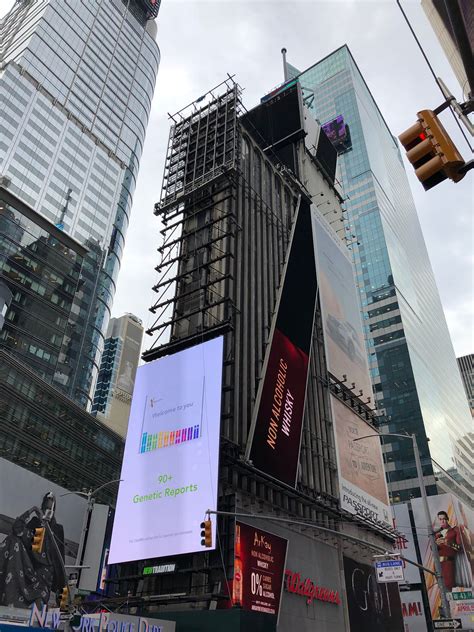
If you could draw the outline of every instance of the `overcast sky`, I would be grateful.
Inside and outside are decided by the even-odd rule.
[[[125,249],[113,311],[114,317],[130,311],[141,318],[147,327],[155,319],[147,310],[155,299],[151,287],[156,282],[157,248],[161,243],[159,220],[153,214],[153,204],[159,200],[164,161],[170,124],[167,113],[174,113],[232,74],[244,90],[243,98],[246,108],[254,107],[262,96],[283,80],[281,48],[286,46],[288,62],[303,70],[346,42],[350,49],[379,107],[393,133],[397,135],[415,122],[417,110],[435,108],[443,99],[394,0],[332,0],[325,2],[313,0],[253,0],[246,2],[235,0],[163,0],[157,22],[161,61]],[[472,272],[473,232],[473,200],[472,171],[458,185],[447,181],[425,193],[408,164],[407,171],[456,354],[463,355],[472,352],[473,278]],[[461,98],[460,88],[421,8],[419,0],[402,0],[403,5],[437,73],[448,85],[457,98]],[[449,112],[444,112],[442,120],[466,160],[470,159],[470,153]],[[152,339],[145,335],[144,350],[150,346]],[[11,3],[0,0],[0,9]]]

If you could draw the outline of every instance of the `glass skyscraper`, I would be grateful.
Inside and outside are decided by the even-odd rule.
[[[398,145],[376,104],[347,46],[343,46],[303,72],[286,63],[288,78],[298,77],[307,105],[315,118],[329,129],[341,128],[344,142],[340,142],[339,175],[346,199],[346,219],[344,227],[354,258],[374,394],[379,412],[382,431],[417,433],[429,494],[449,488],[459,495],[472,498],[473,476],[472,422],[434,277]],[[385,438],[386,470],[393,501],[406,500],[419,494],[411,442]]]
[[[150,0],[97,0],[66,2],[59,0],[18,0],[0,24],[0,164],[0,182],[7,190],[86,248],[80,281],[81,291],[76,296],[76,325],[70,336],[70,363],[67,371],[54,372],[50,381],[83,406],[89,406],[97,376],[120,264],[160,57],[155,38],[159,2]],[[19,339],[15,346],[19,349],[22,345]],[[6,343],[0,338],[0,347]]]

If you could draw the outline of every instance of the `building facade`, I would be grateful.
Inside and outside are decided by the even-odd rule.
[[[304,109],[297,84],[247,113],[242,112],[239,87],[230,79],[173,118],[161,200],[154,207],[163,224],[163,242],[159,249],[157,299],[151,310],[157,318],[148,331],[156,340],[143,356],[149,362],[223,335],[223,364],[220,430],[218,510],[289,519],[286,526],[261,517],[259,527],[288,539],[288,555],[278,630],[292,630],[297,621],[300,630],[320,629],[329,632],[357,629],[349,611],[344,586],[351,586],[352,576],[344,573],[343,551],[355,569],[361,564],[369,573],[374,544],[385,551],[393,535],[388,524],[342,509],[333,406],[340,406],[361,423],[365,433],[373,433],[373,410],[341,379],[330,377],[327,366],[325,328],[317,284],[312,218],[322,221],[333,246],[345,251],[340,193],[334,183],[335,150]],[[262,608],[251,611],[233,606],[232,581],[239,581],[234,556],[235,518],[219,516],[217,550],[119,564],[109,579],[109,608],[127,593],[131,607],[204,630],[239,629],[276,630],[276,618]],[[273,346],[291,329],[302,350],[293,355],[307,358],[307,392],[303,396],[296,452],[281,455],[280,463],[294,468],[294,483],[269,474],[264,463],[257,464],[253,451],[248,459],[249,443],[255,444],[260,425],[254,423],[255,413],[264,397],[258,387],[267,380]],[[381,600],[365,622],[364,630],[399,630],[402,622],[398,590],[389,602]],[[343,596],[339,602],[320,599],[308,600],[294,588],[307,579]],[[347,258],[360,336],[363,340],[351,262]],[[381,453],[378,479],[386,492]],[[152,570],[162,564],[166,572]],[[363,571],[364,582],[373,582]],[[376,454],[377,444],[368,448]],[[328,532],[317,531],[324,524]],[[307,521],[306,527],[294,523]]]
[[[158,3],[141,0],[105,2],[101,1],[65,3],[58,0],[18,0],[0,23],[0,93],[2,101],[0,156],[0,176],[8,191],[85,247],[88,251],[83,264],[81,279],[82,300],[77,306],[78,314],[68,372],[52,382],[82,406],[89,407],[97,377],[119,269],[160,56],[155,40]]]
[[[474,354],[469,354],[457,358],[457,362],[465,390],[468,400],[472,415],[474,416]]]
[[[112,318],[109,323],[92,409],[92,414],[123,437],[125,437],[127,429],[135,376],[139,361],[144,329],[140,320],[132,314],[126,314],[119,318]]]
[[[327,129],[333,128],[333,141],[339,148],[339,176],[346,199],[345,230],[354,240],[352,248],[366,338],[367,352],[375,399],[380,417],[381,428],[386,432],[413,432],[417,435],[429,494],[450,490],[472,502],[474,453],[468,436],[472,433],[472,424],[443,311],[398,145],[377,106],[347,46],[343,46],[303,72],[287,63],[287,76],[299,79],[310,113]],[[406,500],[419,493],[414,460],[410,442],[387,440],[385,450],[388,484],[394,501]]]

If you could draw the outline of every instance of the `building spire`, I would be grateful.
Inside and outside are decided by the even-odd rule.
[[[283,47],[281,50],[281,52],[283,59],[283,67],[284,81],[286,82],[288,79],[288,72],[287,68],[286,57],[287,49]]]

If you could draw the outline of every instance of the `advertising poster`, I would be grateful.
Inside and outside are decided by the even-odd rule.
[[[431,519],[440,558],[442,575],[448,592],[472,592],[474,588],[473,578],[474,564],[474,512],[465,505],[452,494],[447,493],[436,496],[428,496],[428,502]],[[419,546],[423,566],[434,571],[434,561],[427,533],[426,521],[421,498],[412,499],[412,508],[416,527]],[[425,577],[432,618],[439,618],[439,610],[441,603],[440,593],[436,580],[431,574],[425,573]],[[455,615],[463,620],[463,627],[473,627],[474,621],[470,612],[466,612],[465,616]],[[463,600],[452,600],[452,610],[462,610]]]
[[[416,552],[413,533],[410,521],[409,512],[407,503],[392,504],[393,526],[401,535],[395,542],[395,551],[405,558],[418,563]],[[405,583],[410,584],[421,583],[420,571],[418,567],[410,563],[404,562],[404,573]]]
[[[381,521],[387,524],[392,525],[380,440],[376,437],[371,437],[354,443],[354,439],[367,435],[374,434],[373,428],[365,422],[354,412],[337,398],[331,394],[331,402],[336,441],[336,449],[339,473],[340,495],[341,507],[351,513],[361,515],[373,521]]]
[[[223,339],[220,337],[138,367],[126,441],[108,564],[193,552],[202,550],[200,525],[208,509],[216,510],[220,425]],[[213,542],[215,545],[215,519],[213,525]]]
[[[400,632],[403,628],[402,610],[398,585],[397,583],[389,583],[379,584],[376,580],[374,568],[370,565],[357,562],[344,556],[344,569],[350,627],[351,632]]]
[[[233,594],[233,606],[239,606],[246,610],[261,612],[278,616],[282,592],[288,541],[281,537],[239,521],[236,521],[235,528]]]
[[[273,325],[271,340],[267,348],[263,378],[260,383],[246,456],[251,460],[256,468],[291,486],[295,486],[298,466],[312,336],[317,288],[309,204],[301,204],[291,241],[290,252]]]
[[[427,628],[427,623],[425,617],[421,591],[401,591],[400,594],[404,627],[404,632],[426,632]]]
[[[46,604],[50,601],[54,603],[66,584],[65,577],[61,562],[70,565],[75,564],[83,521],[86,508],[86,500],[75,494],[69,494],[66,489],[52,483],[46,479],[0,457],[0,606],[23,608],[29,608],[32,603]],[[32,547],[32,540],[35,530],[42,527],[44,515],[48,521],[55,541],[46,533],[41,552],[33,552]]]
[[[370,379],[360,311],[360,307],[352,263],[347,249],[338,238],[332,235],[329,229],[318,216],[314,210],[312,216],[315,239],[316,266],[319,283],[328,370],[337,380],[344,381],[344,374],[348,385],[355,384],[355,393],[362,389],[364,398],[372,395],[372,387]]]

